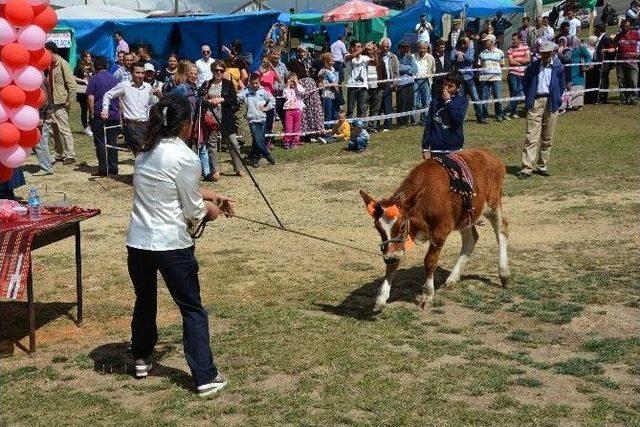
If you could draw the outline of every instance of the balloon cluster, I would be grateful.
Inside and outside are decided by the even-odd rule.
[[[8,181],[12,177],[13,169],[23,164],[29,151],[40,141],[39,120],[39,109],[46,101],[46,94],[41,88],[43,81],[43,71],[49,67],[53,57],[44,47],[47,32],[51,31],[57,23],[56,13],[49,5],[49,0],[0,0],[0,182]]]

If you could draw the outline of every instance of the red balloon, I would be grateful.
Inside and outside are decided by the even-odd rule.
[[[26,97],[25,104],[29,105],[37,109],[44,105],[46,101],[46,92],[42,89],[38,89],[34,91],[29,91],[25,92]]]
[[[9,0],[6,5],[5,12],[4,14],[6,19],[15,26],[20,27],[28,25],[32,22],[34,18],[34,14],[33,9],[29,3],[25,0]]]
[[[51,31],[56,25],[58,20],[57,15],[54,10],[50,7],[46,7],[42,12],[36,12],[36,15],[32,23],[39,26],[46,32]]]
[[[36,16],[48,7],[48,4],[39,4],[41,5],[32,6],[34,12],[34,16]]]
[[[4,105],[10,108],[18,108],[24,105],[26,101],[26,94],[21,88],[13,84],[11,84],[6,86],[0,90],[0,101],[2,101]]]
[[[28,131],[20,131],[21,135],[19,144],[24,148],[29,149],[35,147],[39,143],[41,135],[38,127]]]
[[[19,129],[11,123],[7,122],[0,124],[0,147],[10,147],[15,145],[19,143],[21,138],[21,134]]]
[[[5,166],[4,164],[0,163],[0,183],[8,182],[11,178],[13,173],[13,169]]]
[[[30,58],[29,51],[25,47],[18,43],[11,43],[4,46],[0,55],[1,60],[8,66],[15,69],[21,68],[26,66],[29,62]]]
[[[42,71],[46,70],[50,66],[52,59],[52,55],[48,50],[43,48],[43,49],[35,51],[29,51],[30,56],[29,65],[33,66],[38,69]]]

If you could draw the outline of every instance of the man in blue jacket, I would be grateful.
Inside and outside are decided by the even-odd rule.
[[[444,78],[442,93],[434,95],[429,109],[422,141],[422,148],[423,158],[427,159],[433,155],[442,155],[461,150],[464,143],[464,132],[463,127],[468,107],[468,100],[466,96],[460,93],[464,80],[462,74],[456,70],[448,73]]]
[[[528,179],[533,172],[543,176],[550,176],[547,166],[559,109],[562,103],[562,96],[565,85],[565,78],[564,69],[560,61],[554,56],[555,44],[551,42],[544,42],[539,50],[540,57],[529,64],[525,70],[523,82],[523,89],[525,96],[525,106],[527,110],[526,138],[523,149],[522,162],[522,168],[518,175],[519,179]]]

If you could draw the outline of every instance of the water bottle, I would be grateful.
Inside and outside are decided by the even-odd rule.
[[[39,196],[36,188],[33,186],[30,190],[28,200],[28,207],[29,217],[31,221],[35,221],[40,220],[41,216],[41,204]]]

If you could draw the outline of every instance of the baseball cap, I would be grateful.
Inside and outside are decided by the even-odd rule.
[[[548,41],[546,41],[540,45],[539,51],[540,53],[547,52],[553,52],[556,48],[556,47],[555,43]]]
[[[358,119],[359,120],[355,120],[353,123],[354,126],[360,128],[364,128],[364,126],[365,126],[363,121]]]
[[[495,35],[491,34],[486,34],[482,39],[482,41],[491,41],[495,42],[496,40],[496,39]]]
[[[150,71],[156,72],[154,65],[152,63],[148,62],[144,64],[144,70],[145,72]]]
[[[399,42],[398,45],[399,48],[404,47],[410,47],[410,45],[407,40],[403,40]]]

